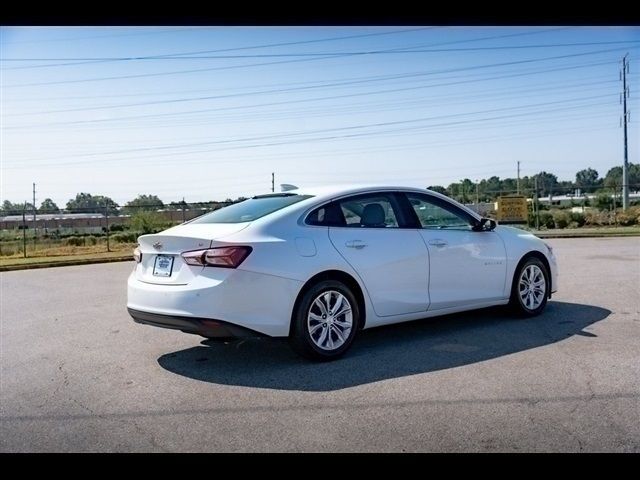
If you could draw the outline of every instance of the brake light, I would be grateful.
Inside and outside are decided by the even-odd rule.
[[[212,266],[226,268],[237,268],[247,257],[251,252],[253,248],[246,246],[233,246],[229,247],[220,247],[208,249],[183,252],[181,256],[187,264],[197,266]]]
[[[138,247],[136,247],[133,252],[133,257],[136,262],[136,263],[140,263],[142,259],[142,253]]]

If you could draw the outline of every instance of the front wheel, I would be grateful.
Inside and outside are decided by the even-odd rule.
[[[353,341],[360,323],[360,313],[356,297],[347,285],[335,280],[327,280],[318,283],[304,293],[293,315],[292,322],[291,345],[296,352],[310,359],[324,361],[336,359],[344,354],[348,349]]]
[[[547,268],[541,260],[535,257],[530,257],[523,263],[515,274],[512,289],[510,303],[511,307],[518,313],[524,316],[535,316],[541,313],[546,306],[549,295],[550,285],[549,274]]]

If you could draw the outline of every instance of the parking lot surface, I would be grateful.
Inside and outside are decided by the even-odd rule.
[[[640,238],[547,239],[555,250],[560,269],[559,290],[541,317],[520,320],[500,309],[469,312],[361,332],[346,358],[322,365],[301,359],[290,350],[285,340],[253,339],[224,343],[133,323],[126,311],[126,279],[134,264],[128,262],[1,273],[0,375],[0,452],[103,451],[310,451],[333,452],[386,451],[605,451],[640,452]]]

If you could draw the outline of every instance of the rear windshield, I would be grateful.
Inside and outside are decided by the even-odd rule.
[[[272,194],[254,197],[232,205],[224,207],[195,219],[190,223],[237,223],[250,222],[293,204],[312,197],[309,195],[285,194]]]

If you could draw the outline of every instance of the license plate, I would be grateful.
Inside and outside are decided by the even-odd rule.
[[[171,276],[174,258],[173,256],[165,255],[157,255],[154,264],[153,275],[156,276],[168,277]]]

